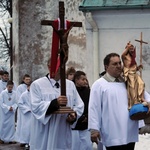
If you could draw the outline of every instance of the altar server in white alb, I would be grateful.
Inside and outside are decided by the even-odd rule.
[[[7,84],[8,79],[9,81],[9,73],[7,71],[3,71],[2,74],[2,79],[0,81],[0,94],[4,89],[5,91]],[[14,82],[13,89],[15,92],[16,90],[16,86]]]
[[[9,73],[7,71],[3,71],[2,75],[2,79],[0,81],[0,94],[4,89],[5,91],[7,84],[8,79],[9,81]]]
[[[19,100],[22,93],[26,91],[27,90],[27,86],[30,85],[31,81],[31,79],[30,75],[26,74],[23,76],[23,79],[21,83],[17,88],[16,93],[17,91],[17,100]],[[21,135],[20,137],[21,130],[20,132],[21,128],[21,121],[22,123],[21,118],[22,114],[23,115],[21,111],[20,113],[20,108],[18,108],[17,113],[17,120],[16,135],[16,139],[19,143],[20,141],[20,146],[23,147],[24,145],[24,143],[21,143],[20,139]]]
[[[89,124],[88,128],[90,129],[91,133],[91,137],[92,141],[98,143],[98,141],[101,137],[102,142],[105,146],[107,150],[134,150],[135,142],[139,141],[138,140],[138,131],[139,133],[138,125],[138,121],[134,121],[129,118],[128,102],[127,91],[126,86],[121,75],[122,71],[122,67],[120,57],[118,54],[114,53],[109,53],[104,59],[104,67],[106,71],[106,74],[102,77],[96,81],[94,83],[91,88],[90,98],[89,105]],[[149,101],[150,101],[150,96],[149,94],[145,92],[145,99]]]
[[[17,107],[16,92],[12,90],[13,88],[14,83],[13,82],[9,80],[7,83],[7,88],[3,91],[2,92],[0,96],[2,112],[2,125],[0,131],[1,129],[1,140],[4,142],[10,142],[10,143],[14,142],[15,134],[15,114]]]
[[[6,71],[2,71],[1,74],[0,87],[0,94],[4,89],[5,91],[7,84],[8,79],[9,81],[9,73]],[[1,114],[2,114],[1,111],[2,111],[0,106],[0,129],[2,124],[1,117],[2,119]],[[1,137],[1,129],[0,131],[0,139]],[[0,143],[2,143],[4,142],[0,140]],[[1,104],[1,100],[0,102]]]
[[[17,88],[17,97],[20,98],[21,94],[27,90],[28,85],[32,84],[31,83],[31,79],[30,75],[26,74],[23,76],[23,79],[21,83]],[[19,100],[19,99],[18,98],[18,100]]]
[[[30,87],[31,101],[31,105],[33,117],[32,123],[31,136],[30,146],[31,150],[71,150],[72,143],[71,136],[72,138],[71,131],[71,127],[75,126],[76,121],[82,114],[84,109],[84,105],[77,91],[73,82],[69,80],[66,80],[66,95],[68,96],[64,96],[60,94],[60,72],[58,68],[57,74],[56,72],[55,78],[50,78],[50,75],[45,76],[36,80],[32,83]],[[67,114],[53,114],[55,111],[59,109],[61,105],[66,105],[72,108],[75,112]],[[50,61],[49,59],[48,63],[49,73],[50,71]]]
[[[30,97],[30,85],[28,85],[27,90],[24,92],[22,94],[18,102],[18,108],[19,108],[22,115],[21,117],[21,121],[20,136],[20,143],[24,144],[24,146],[27,145],[25,146],[29,145],[30,136],[31,122],[31,114],[32,116],[31,112]]]

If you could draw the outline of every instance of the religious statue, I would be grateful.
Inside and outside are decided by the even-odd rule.
[[[141,71],[143,68],[142,64],[138,66],[137,65],[135,58],[136,58],[136,49],[129,41],[126,46],[124,51],[122,55],[123,67],[123,73],[125,81],[127,87],[128,99],[128,108],[130,113],[130,118],[134,120],[140,120],[148,117],[149,107],[149,105],[144,98],[145,84],[141,77],[138,73],[137,71]]]
[[[67,41],[70,29],[71,30],[73,26],[73,24],[70,28],[69,26],[69,29],[65,30],[63,29],[57,30],[53,27],[55,26],[53,26],[52,25],[53,29],[59,37],[60,41],[60,48],[58,52],[58,53],[63,55],[64,56],[63,59],[62,67],[64,68],[64,66],[66,63],[68,59],[68,55],[69,51],[68,52],[69,47]]]
[[[129,41],[126,46],[124,51],[122,55],[123,67],[123,73],[125,81],[127,87],[128,99],[128,107],[129,111],[131,109],[133,105],[138,104],[143,104],[143,106],[148,106],[148,104],[144,98],[145,83],[144,82],[140,76],[137,71],[139,71],[144,68],[143,67],[142,65],[137,66],[136,59],[135,61],[136,55],[136,49]]]

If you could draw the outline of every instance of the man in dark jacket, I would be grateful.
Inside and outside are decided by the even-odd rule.
[[[86,74],[82,71],[76,71],[76,73],[74,75],[74,80],[73,80],[75,84],[77,90],[81,98],[84,103],[84,111],[82,115],[78,120],[76,125],[75,128],[72,129],[72,140],[73,144],[72,150],[92,150],[92,143],[90,139],[90,132],[87,130],[88,126],[88,106],[90,93],[90,89],[91,88],[87,87],[87,79]]]

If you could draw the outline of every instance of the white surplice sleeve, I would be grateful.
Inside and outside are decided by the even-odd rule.
[[[90,95],[89,105],[88,116],[89,117],[88,120],[88,129],[90,130],[92,129],[100,131],[98,130],[100,130],[101,120],[101,115],[102,117],[101,111],[102,113],[101,108],[101,99],[102,95],[101,94],[101,90],[98,82],[96,82],[92,85]]]
[[[14,114],[16,111],[18,106],[17,101],[17,96],[16,91],[12,91],[14,92],[13,96],[14,94],[13,98],[13,102],[12,106]]]
[[[9,112],[10,106],[6,104],[5,103],[5,91],[3,91],[0,96],[1,103],[1,107],[5,114],[7,114]]]
[[[50,104],[50,101],[45,101],[43,98],[43,96],[40,89],[39,84],[38,84],[35,82],[33,82],[30,87],[31,104],[31,109],[33,114],[35,118],[41,122],[41,123],[46,124],[50,118],[50,116],[46,116],[46,112]]]
[[[26,114],[26,113],[31,111],[31,109],[28,103],[29,99],[28,95],[29,97],[27,89],[25,92],[24,92],[23,92],[18,102],[18,106],[22,113],[25,114]]]
[[[146,90],[144,93],[144,97],[147,102],[150,102],[150,95]]]

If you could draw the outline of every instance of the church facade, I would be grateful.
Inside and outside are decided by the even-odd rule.
[[[131,0],[127,1],[123,0],[92,0],[94,1],[88,0],[83,0],[81,5],[79,6],[79,10],[83,12],[86,18],[86,47],[87,51],[93,50],[92,63],[93,61],[93,72],[97,71],[101,72],[104,70],[103,63],[103,59],[108,53],[115,52],[121,55],[125,48],[126,44],[130,41],[136,48],[136,60],[138,65],[140,65],[140,55],[141,57],[143,67],[142,78],[145,83],[146,89],[150,94],[150,84],[149,80],[150,68],[150,14],[150,0]],[[149,127],[150,121],[150,117],[145,120],[146,126],[142,127],[140,131],[141,134],[146,133],[150,133],[150,129]],[[144,44],[140,45],[140,43],[136,40],[141,40],[146,42],[149,44]],[[142,55],[139,53],[142,49]]]
[[[59,13],[59,9],[58,5],[60,0],[33,0],[35,1],[27,0],[13,0],[13,78],[16,83],[19,84],[24,74],[28,74],[31,75],[33,81],[36,79],[45,75],[48,73],[47,64],[48,59],[51,55],[52,33],[52,27],[50,26],[41,25],[41,20],[54,20],[58,18]],[[84,70],[88,75],[91,71],[89,65],[91,65],[87,56],[89,55],[86,49],[85,24],[85,18],[82,12],[83,11],[79,11],[79,7],[81,0],[72,1],[68,0],[64,0],[65,12],[65,19],[70,20],[68,21],[82,22],[82,27],[73,27],[69,33],[68,41],[69,49],[69,55],[68,60],[66,64],[66,68],[73,66],[77,70]]]
[[[130,41],[136,46],[137,54],[136,58],[139,65],[140,53],[140,43],[136,42],[135,39],[140,39],[141,31],[143,35],[143,41],[149,42],[146,44],[142,44],[142,60],[144,68],[143,71],[143,78],[146,83],[146,89],[150,92],[149,74],[150,66],[150,45],[149,47],[150,39],[150,19],[149,21],[150,11],[149,0],[143,0],[139,1],[133,0],[128,1],[120,0],[115,1],[111,0],[65,0],[65,19],[72,21],[82,22],[83,26],[79,28],[77,27],[72,28],[69,34],[68,40],[69,50],[69,55],[66,68],[73,66],[77,70],[83,70],[87,75],[90,85],[97,79],[99,78],[99,73],[104,70],[103,63],[103,59],[105,55],[111,52],[122,53],[125,47],[126,43]],[[52,32],[52,26],[45,26],[41,25],[41,20],[54,20],[58,18],[58,6],[59,0],[54,1],[52,0],[36,0],[32,1],[28,0],[14,0],[13,3],[13,75],[14,81],[18,84],[20,83],[23,75],[27,73],[27,74],[31,75],[32,79],[34,80],[48,73],[47,65],[47,61],[51,54]]]
[[[140,43],[134,40],[141,40],[141,32],[142,34],[142,40],[149,44],[142,44],[142,62],[143,66],[142,77],[146,84],[146,88],[149,93],[150,91],[150,84],[149,80],[150,68],[150,19],[149,21],[150,15],[150,0],[139,0],[141,1],[133,0],[128,1],[120,0],[92,0],[94,1],[88,0],[83,0],[81,5],[79,6],[79,10],[83,12],[86,18],[86,45],[87,51],[93,50],[93,60],[92,58],[93,66],[93,70],[100,72],[104,71],[103,63],[103,59],[108,53],[115,52],[121,55],[125,48],[126,44],[130,41],[136,48],[136,60],[138,65],[140,65],[140,53],[141,47]]]

